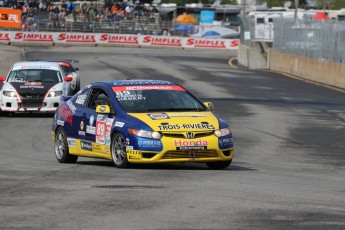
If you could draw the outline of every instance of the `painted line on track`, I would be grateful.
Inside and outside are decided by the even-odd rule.
[[[230,68],[235,69],[237,69],[237,66],[233,63],[236,59],[236,62],[238,60],[237,57],[232,57],[234,58],[230,58],[228,61],[228,66],[229,64]]]

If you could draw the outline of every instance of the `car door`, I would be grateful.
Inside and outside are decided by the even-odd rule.
[[[88,97],[82,96],[84,94],[80,94],[82,101],[86,98],[85,105],[80,112],[80,129],[78,133],[80,141],[80,147],[82,151],[91,151],[95,153],[106,154],[110,153],[110,139],[111,129],[113,125],[115,119],[113,106],[111,105],[109,97],[105,90],[100,87],[91,88]],[[112,113],[110,114],[100,114],[96,113],[96,105],[106,104],[110,106]]]

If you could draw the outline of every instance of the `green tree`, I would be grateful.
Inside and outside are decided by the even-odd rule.
[[[256,1],[260,4],[265,3],[267,3],[267,6],[270,7],[283,7],[285,2],[287,1],[285,0],[260,0]]]

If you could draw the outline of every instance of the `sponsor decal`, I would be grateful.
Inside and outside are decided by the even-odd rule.
[[[132,150],[127,150],[126,152],[127,154],[129,159],[138,160],[142,159],[141,158],[141,153],[140,151]]]
[[[98,143],[105,144],[106,122],[106,117],[103,115],[99,115],[97,116],[96,127],[96,143]]]
[[[77,98],[75,103],[78,104],[83,105],[84,104],[87,97],[87,95],[79,95]]]
[[[78,131],[78,135],[81,136],[85,136],[86,135],[85,131]]]
[[[95,38],[96,36],[97,35],[87,34],[74,34],[60,33],[57,39],[59,41],[64,41],[73,43],[74,42],[92,43],[96,42]]]
[[[172,117],[207,117],[203,114],[189,113],[169,113],[169,116]]]
[[[157,113],[155,114],[146,114],[153,120],[167,119],[171,119],[170,118],[166,113]]]
[[[20,88],[44,88],[44,87],[41,82],[25,82],[25,84],[20,86]]]
[[[6,33],[0,32],[0,41],[10,41],[9,33]]]
[[[90,115],[89,124],[91,126],[93,126],[93,123],[95,119],[93,115],[91,117]]]
[[[129,150],[133,150],[133,146],[128,146],[130,145],[126,146],[126,149]]]
[[[191,46],[193,46],[197,48],[225,48],[225,41],[223,40],[208,40],[202,39],[202,40],[190,38],[189,40],[188,38],[186,45]]]
[[[57,119],[56,124],[60,126],[64,126],[64,121],[60,120],[58,120]]]
[[[134,101],[143,100],[146,98],[139,94],[131,94],[130,91],[119,91],[117,92],[116,93],[116,98],[120,101]]]
[[[76,111],[76,108],[74,104],[73,104],[69,99],[66,103],[69,108],[72,112],[73,113],[77,112]]]
[[[129,81],[123,80],[125,81],[118,81],[114,82],[114,85],[120,86],[121,85],[163,85],[173,85],[174,83],[162,80],[139,80]]]
[[[76,139],[71,138],[67,138],[68,146],[75,147],[76,147]]]
[[[81,149],[88,150],[88,151],[92,151],[92,143],[83,141],[80,142]]]
[[[87,125],[86,128],[86,133],[88,133],[94,135],[95,135],[96,131],[94,130],[96,130],[94,126],[91,126]]]
[[[214,126],[209,124],[180,124],[182,125],[176,124],[171,124],[166,125],[162,125],[156,126],[160,129],[158,130],[171,130],[188,129],[200,129],[198,130],[207,129],[214,129]]]
[[[139,44],[137,36],[123,35],[116,35],[106,34],[102,34],[100,37],[100,41],[103,41],[108,43],[121,44],[132,44],[137,45]]]
[[[84,121],[81,121],[80,124],[80,130],[84,130]]]
[[[111,142],[111,131],[114,119],[107,118],[106,121],[106,125],[105,140],[105,144],[106,146],[110,146]]]
[[[225,138],[223,139],[219,139],[219,142],[221,145],[226,144],[232,144],[233,142],[232,138]]]
[[[207,140],[203,140],[199,139],[200,140],[174,140],[174,145],[176,148],[176,150],[196,150],[207,149],[208,143],[208,141]]]
[[[170,90],[181,91],[185,91],[185,89],[184,89],[180,86],[161,85],[160,85],[139,85],[135,86],[120,86],[112,87],[113,91],[116,92],[122,91],[139,90]]]
[[[162,145],[161,141],[149,140],[151,141],[138,141],[138,146],[141,148],[161,148],[162,146]]]
[[[125,124],[125,123],[117,121],[116,120],[114,127],[118,127],[122,128]]]
[[[14,40],[20,40],[28,42],[53,42],[53,36],[52,34],[40,33],[30,33],[16,32],[15,35]]]
[[[70,125],[72,125],[73,119],[73,115],[70,109],[68,108],[66,104],[65,104],[59,108],[58,112],[60,116],[64,118],[65,122],[69,124]]]
[[[102,149],[102,146],[99,144],[92,143],[92,147],[93,151],[99,151],[99,153]]]
[[[145,36],[143,40],[143,43],[149,43],[154,46],[167,46],[182,47],[181,39],[179,38],[173,38],[161,37],[157,37]]]

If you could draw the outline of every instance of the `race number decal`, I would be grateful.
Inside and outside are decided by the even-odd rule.
[[[103,115],[99,115],[97,116],[96,127],[96,143],[105,144],[106,122],[106,117]]]

